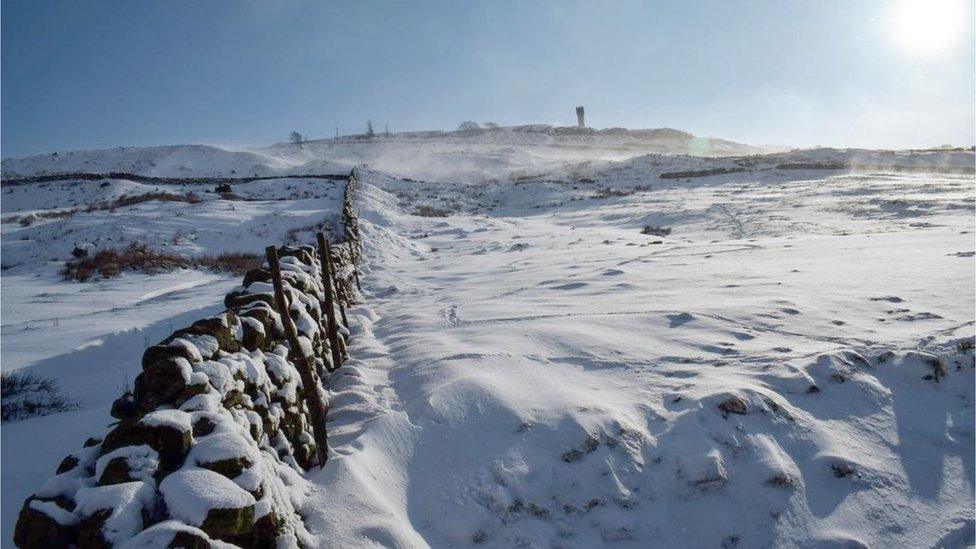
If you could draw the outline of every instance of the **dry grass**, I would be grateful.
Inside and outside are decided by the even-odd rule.
[[[3,219],[2,223],[17,223],[22,227],[30,227],[36,220],[43,219],[53,219],[70,217],[77,213],[78,209],[70,209],[68,210],[63,210],[38,212],[22,216],[18,215],[13,215]]]
[[[657,236],[661,237],[668,236],[672,231],[672,229],[668,227],[662,227],[649,225],[645,225],[642,230],[640,234]]]
[[[285,245],[298,245],[303,244],[301,236],[307,233],[311,236],[318,232],[323,232],[328,240],[333,241],[335,240],[333,235],[336,234],[336,229],[326,220],[290,228],[285,234]],[[314,243],[314,240],[310,238],[307,242]]]
[[[166,192],[153,192],[137,195],[123,195],[112,201],[106,201],[90,204],[83,211],[90,213],[98,211],[113,211],[118,208],[134,205],[154,200],[195,204],[201,202],[201,198],[193,192],[178,194]],[[15,215],[4,218],[2,223],[17,223],[22,227],[29,227],[36,221],[42,219],[54,219],[71,217],[82,210],[77,208],[72,209],[38,212],[22,216]],[[230,200],[240,199],[235,194],[224,198]]]
[[[261,265],[261,257],[255,254],[241,253],[227,253],[214,256],[206,256],[195,258],[185,258],[179,255],[157,252],[150,249],[145,244],[134,242],[125,248],[119,249],[103,249],[91,256],[85,256],[67,261],[60,274],[67,280],[89,281],[93,278],[108,278],[116,276],[127,270],[149,274],[156,274],[178,269],[199,268],[222,272],[242,274]]]
[[[452,211],[427,205],[419,205],[412,211],[413,215],[424,217],[447,217],[451,215]]]
[[[0,407],[0,415],[3,421],[20,420],[78,408],[76,403],[61,392],[54,380],[28,373],[24,374],[18,372],[8,373],[4,372],[0,378],[0,390],[3,396],[3,401]]]
[[[201,201],[200,197],[196,194],[192,192],[180,194],[164,192],[153,192],[136,195],[122,195],[112,201],[100,202],[89,205],[86,209],[87,213],[102,210],[114,211],[115,209],[134,205],[155,200],[173,202],[183,202],[191,204],[195,204]]]
[[[214,256],[206,256],[195,258],[191,260],[194,266],[220,272],[228,272],[240,275],[245,274],[248,270],[256,269],[262,266],[263,257],[258,255],[247,253],[225,253]]]

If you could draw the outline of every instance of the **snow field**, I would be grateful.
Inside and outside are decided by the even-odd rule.
[[[330,424],[336,456],[311,479],[317,486],[305,508],[318,539],[357,545],[618,546],[955,546],[973,542],[972,178],[968,176],[837,174],[811,170],[772,180],[764,173],[658,185],[625,166],[592,181],[459,186],[404,181],[378,173],[365,174],[359,211],[369,262],[366,309],[358,311],[352,354],[359,359],[334,375]],[[450,218],[410,216],[418,204],[458,204]],[[639,234],[645,224],[670,226],[667,238]],[[604,186],[625,194],[601,197]]]
[[[612,163],[613,152],[560,158],[548,145],[525,144],[508,151],[469,143],[397,145],[369,149],[347,145],[275,146],[287,161],[246,158],[275,174],[336,159],[339,152],[406,175],[453,182],[416,181],[364,169],[358,207],[368,261],[365,303],[350,309],[352,359],[330,377],[330,462],[324,470],[283,476],[286,496],[305,521],[298,534],[308,545],[484,546],[962,546],[973,543],[973,192],[973,175],[935,172],[972,167],[972,152],[907,153],[823,150],[734,159],[652,155]],[[203,193],[198,204],[157,202],[2,227],[4,259],[21,262],[4,271],[4,366],[55,376],[83,406],[78,411],[4,424],[3,519],[9,540],[18,506],[48,475],[59,457],[76,449],[118,394],[103,379],[138,373],[137,352],[187,321],[215,313],[231,278],[202,272],[136,275],[84,285],[57,281],[54,272],[73,246],[73,232],[114,245],[136,238],[186,254],[238,249],[238,242],[268,242],[337,212],[340,198],[329,182],[293,181],[234,185],[240,201]],[[30,191],[4,188],[2,216],[65,209],[155,189],[115,180],[106,187],[54,183]],[[78,153],[77,162],[101,171],[146,155],[136,151]],[[198,529],[167,520],[133,539],[158,542]],[[661,173],[744,166],[746,172],[662,180]],[[154,175],[229,174],[210,160],[183,160],[192,168]],[[195,372],[228,389],[233,379],[200,362]],[[865,169],[776,169],[779,164],[836,163]],[[237,446],[219,437],[200,450],[216,456]],[[152,465],[151,453],[127,456],[133,471]],[[671,228],[667,236],[642,235],[644,226]],[[23,170],[62,170],[33,160]],[[283,366],[266,353],[266,371]],[[415,216],[440,209],[449,217]],[[203,394],[196,404],[215,405]]]

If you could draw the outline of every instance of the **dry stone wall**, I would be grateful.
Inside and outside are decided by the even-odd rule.
[[[229,544],[247,547],[297,546],[306,532],[297,508],[295,489],[304,470],[319,464],[307,396],[327,403],[323,380],[335,367],[333,356],[344,358],[349,331],[340,319],[337,355],[333,354],[327,334],[326,288],[317,249],[308,246],[278,248],[282,286],[300,349],[290,346],[275,299],[272,274],[266,266],[246,273],[242,285],[225,296],[226,311],[179,330],[145,351],[134,387],[113,404],[111,415],[118,420],[107,432],[89,439],[80,450],[64,458],[53,476],[25,502],[16,525],[14,542],[21,547],[105,547],[118,545],[188,547],[214,547]],[[356,180],[354,171],[347,183],[343,212],[344,242],[331,248],[335,294],[333,315],[342,320],[345,306],[353,302],[359,277],[355,265],[360,253],[358,222],[352,203]],[[298,367],[311,365],[313,386],[303,383]]]

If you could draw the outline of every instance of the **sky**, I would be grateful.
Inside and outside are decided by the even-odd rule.
[[[195,143],[242,147],[285,141],[292,130],[313,138],[364,132],[367,120],[393,131],[453,129],[463,120],[511,125],[533,123],[575,125],[574,105],[583,104],[589,127],[676,128],[697,134],[759,144],[896,148],[974,144],[976,91],[972,0],[882,0],[508,1],[334,1],[292,0],[232,1],[96,1],[3,0],[0,6],[0,154],[5,158],[72,149]]]

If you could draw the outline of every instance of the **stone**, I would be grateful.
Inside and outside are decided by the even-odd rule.
[[[243,395],[243,393],[237,389],[229,390],[225,396],[222,403],[225,408],[232,408],[241,404]]]
[[[246,322],[242,324],[243,334],[241,343],[244,348],[251,350],[264,349],[266,339],[265,332],[254,328],[251,324]]]
[[[210,393],[210,385],[208,381],[204,383],[194,384],[185,386],[176,398],[174,404],[178,407],[195,396]]]
[[[204,416],[199,419],[193,424],[192,433],[194,437],[202,437],[211,434],[214,430],[216,425],[211,418]]]
[[[284,257],[294,257],[302,263],[309,265],[313,264],[313,257],[314,249],[308,246],[293,247],[291,246],[282,246],[278,251],[279,258]]]
[[[16,523],[13,540],[15,545],[23,549],[47,549],[57,547],[69,547],[73,541],[72,527],[62,525],[46,514],[31,507],[31,502],[37,498],[32,495],[24,504]]]
[[[256,520],[253,529],[253,542],[249,545],[254,546],[262,546],[271,547],[275,546],[274,540],[280,536],[285,521],[273,511],[272,511]]]
[[[146,444],[155,450],[159,455],[159,469],[157,473],[157,478],[161,478],[166,474],[178,468],[183,462],[192,442],[192,436],[190,430],[184,431],[167,425],[149,426],[140,424],[134,420],[123,420],[106,437],[102,445],[100,455],[104,455],[118,448]]]
[[[56,474],[61,474],[65,472],[69,471],[75,468],[78,464],[79,460],[76,456],[72,455],[67,455],[61,462],[56,470]]]
[[[164,404],[173,404],[187,384],[189,376],[189,362],[182,358],[173,357],[155,362],[144,368],[144,371],[137,376],[134,386],[134,397],[141,411],[148,412]]]
[[[747,414],[747,407],[745,401],[737,395],[733,395],[718,405],[718,407],[726,417],[730,414],[734,414],[743,415]]]
[[[191,363],[195,360],[191,352],[184,347],[180,346],[171,346],[167,344],[158,344],[149,347],[144,352],[142,358],[142,366],[144,369],[154,363],[175,357],[182,357]],[[174,336],[171,335],[167,340],[172,340]]]
[[[129,465],[127,461],[124,457],[117,457],[110,460],[104,468],[101,476],[98,480],[98,485],[106,485],[126,483],[137,479],[131,478]]]
[[[272,294],[268,293],[256,293],[252,294],[244,292],[238,292],[234,291],[225,295],[224,304],[228,309],[237,309],[246,307],[254,303],[261,302],[273,307],[274,303],[274,298]]]
[[[180,531],[175,533],[167,548],[196,549],[210,549],[212,545],[209,539],[189,531]]]
[[[125,419],[137,416],[140,412],[133,393],[127,392],[114,401],[110,413],[111,416],[117,419]]]
[[[261,282],[270,283],[272,280],[271,272],[265,268],[251,269],[243,277],[242,285],[246,288],[256,282]]]
[[[206,518],[200,528],[210,536],[222,539],[250,532],[254,525],[254,506],[250,505],[242,508],[220,509],[213,509],[209,511]]]
[[[240,322],[232,311],[226,311],[221,315],[206,319],[199,320],[193,323],[190,327],[177,331],[163,342],[165,344],[178,337],[183,337],[197,335],[209,335],[217,339],[220,349],[229,352],[236,352],[240,350],[240,345],[234,336],[234,332],[231,327]]]
[[[208,463],[200,463],[200,467],[213,471],[230,479],[234,479],[242,473],[245,469],[249,468],[252,464],[247,458],[239,457],[238,458],[226,459]]]
[[[83,518],[77,526],[76,532],[77,548],[82,549],[90,548],[105,549],[110,548],[111,544],[105,539],[101,529],[112,513],[112,509],[103,509],[96,512],[89,516]]]

